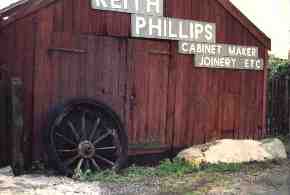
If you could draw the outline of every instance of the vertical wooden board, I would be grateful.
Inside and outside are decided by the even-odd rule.
[[[171,45],[170,51],[171,57],[171,61],[169,66],[168,81],[168,88],[167,107],[167,111],[166,118],[167,122],[166,127],[167,131],[166,132],[166,140],[169,142],[166,144],[174,144],[174,135],[178,133],[178,129],[175,133],[174,129],[175,123],[175,110],[176,94],[176,90],[177,84],[176,86],[177,72],[177,64],[176,53],[177,47],[178,47],[176,42],[172,42]]]
[[[22,31],[16,31],[22,35],[18,37],[23,40],[21,48],[23,49],[20,53],[23,57],[20,64],[17,66],[23,66],[22,70],[21,77],[23,81],[23,105],[24,113],[23,111],[24,119],[24,132],[23,136],[24,146],[23,150],[25,159],[24,158],[25,162],[31,162],[32,137],[31,137],[33,126],[33,115],[32,117],[33,109],[33,88],[34,70],[34,66],[35,38],[36,35],[35,30],[35,25],[33,15],[21,21],[19,21],[18,25]]]
[[[146,129],[146,125],[147,107],[148,101],[147,97],[148,93],[146,93],[148,89],[147,87],[148,79],[148,70],[144,70],[143,63],[147,64],[148,57],[147,59],[147,53],[144,47],[144,42],[140,41],[141,40],[135,41],[131,40],[129,41],[130,49],[132,60],[129,65],[130,67],[130,78],[132,81],[129,92],[130,94],[130,105],[132,125],[129,131],[129,135],[132,134],[132,143],[138,143],[143,141],[145,134]]]
[[[64,1],[60,1],[56,3],[53,6],[54,11],[53,16],[53,31],[56,32],[60,32],[64,31],[64,13],[65,15],[64,8]],[[67,9],[66,11],[68,11]]]
[[[181,1],[179,5],[177,2],[178,1],[172,0],[167,0],[166,3],[168,7],[168,16],[171,17],[176,17],[176,10],[178,9],[178,5],[179,7],[182,3]]]
[[[211,8],[210,10],[209,7],[209,0],[203,0],[202,3],[200,2],[202,10],[203,10],[201,14],[202,21],[206,21],[208,22],[209,20],[210,12],[212,12]]]
[[[157,45],[158,44],[154,42],[152,42],[148,45],[149,49],[149,53],[148,58],[149,56],[150,72],[149,77],[148,100],[148,117],[147,115],[148,123],[148,133],[147,137],[151,136],[155,139],[160,141],[162,145],[165,144],[167,140],[165,139],[166,123],[167,100],[168,82],[168,71],[170,60],[169,47],[169,43]],[[152,50],[149,48],[154,48],[155,46],[157,50],[153,49]],[[161,98],[155,98],[159,96]]]
[[[10,148],[8,144],[8,136],[7,132],[9,131],[8,127],[7,108],[8,110],[7,97],[7,83],[6,81],[1,79],[0,82],[0,108],[1,106],[0,113],[0,166],[4,166],[7,165],[8,161],[8,148]]]
[[[90,9],[89,11],[89,15],[91,22],[89,24],[89,32],[94,33],[96,33],[98,35],[105,35],[106,33],[106,23],[105,25],[106,20],[104,19],[105,17],[106,11],[105,11]]]
[[[4,51],[3,56],[6,56],[5,64],[6,62],[8,66],[9,64],[9,69],[12,73],[12,70],[15,70],[15,62],[16,58],[13,56],[14,54],[16,42],[16,34],[15,29],[16,31],[16,26],[17,25],[13,24],[11,25],[5,29],[5,32],[7,40],[7,44]]]
[[[130,28],[130,15],[125,13],[119,13],[107,11],[104,15],[105,20],[105,24],[106,34],[112,36],[129,36],[131,32]]]
[[[50,75],[51,77],[50,64],[49,59],[47,54],[47,50],[49,46],[53,29],[53,7],[49,7],[40,11],[37,16],[38,21],[40,21],[37,26],[36,42],[35,65],[34,91],[34,97],[36,97],[34,100],[34,110],[33,114],[34,124],[33,135],[33,139],[32,146],[39,146],[34,148],[33,155],[35,159],[42,159],[43,152],[42,154],[43,149],[41,137],[41,131],[46,121],[46,115],[48,110],[51,86],[50,85]]]
[[[88,51],[92,51],[93,52],[88,52],[86,56],[87,56],[87,61],[86,78],[86,96],[89,97],[93,97],[97,91],[97,89],[100,89],[99,85],[98,87],[98,82],[96,82],[95,77],[100,73],[96,72],[98,71],[94,72],[89,68],[95,66],[95,57],[94,52],[98,50],[96,50],[96,46],[94,43],[94,37],[87,37],[88,41],[88,45],[87,47]],[[96,92],[94,92],[91,90],[89,89],[93,88],[94,87],[96,88]],[[102,45],[101,44],[100,40],[98,45]],[[90,73],[94,73],[95,74],[90,74]],[[101,63],[100,61],[99,59],[99,63]],[[98,67],[97,65],[96,68]]]
[[[22,79],[17,77],[14,77],[10,79],[9,83],[10,87],[10,91],[9,95],[11,99],[11,132],[9,137],[7,137],[11,143],[11,164],[13,171],[14,175],[19,176],[17,175],[23,174],[24,170],[25,163],[25,159],[23,151],[25,151],[24,147],[27,147],[25,143],[24,121],[23,114],[24,114],[23,105],[24,101],[23,96],[23,84]],[[28,166],[28,164],[25,165]]]
[[[262,91],[263,97],[262,106],[263,114],[262,119],[262,123],[263,135],[261,136],[265,136],[266,134],[267,127],[266,124],[267,123],[266,119],[267,109],[266,110],[267,105],[267,101],[268,101],[267,97],[267,93],[268,89],[267,87],[268,81],[267,83],[268,73],[268,65],[269,67],[268,61],[269,57],[268,54],[268,50],[266,49],[264,49],[264,61],[267,62],[265,67],[264,68],[264,72],[262,81],[263,83],[263,87]],[[289,125],[290,127],[290,123],[289,121]]]
[[[79,91],[80,97],[87,97],[87,89],[86,91],[87,79],[88,61],[87,57],[88,49],[88,40],[87,36],[82,36],[75,38],[76,40],[76,47],[81,49],[82,50],[87,52],[85,55],[85,53],[80,55],[79,57],[80,69],[80,75],[82,79],[80,81],[80,87]]]
[[[63,26],[64,32],[73,32],[74,24],[73,22],[74,16],[79,12],[75,12],[74,7],[74,1],[68,0],[62,0],[63,8]]]
[[[73,3],[73,24],[74,32],[82,33],[86,33],[89,32],[90,22],[93,22],[93,20],[91,20],[91,18],[89,14],[90,5],[90,1],[78,0],[74,0]]]
[[[209,108],[208,104],[209,98],[207,90],[208,76],[208,70],[206,69],[200,68],[196,68],[194,76],[195,80],[195,89],[196,87],[194,101],[195,99],[195,112],[194,117],[196,121],[195,122],[195,133],[194,138],[195,136],[194,143],[196,144],[200,144],[204,142],[205,140],[206,134],[208,133],[206,128],[207,118],[207,114],[210,108]]]
[[[210,72],[211,76],[210,79],[208,83],[207,90],[209,93],[208,108],[207,116],[208,120],[207,127],[208,131],[207,140],[205,141],[209,141],[214,140],[219,138],[218,126],[219,106],[218,108],[219,102],[219,86],[221,82],[219,78],[220,78],[220,72],[217,70],[213,70]]]
[[[192,91],[190,88],[191,84],[192,86],[191,77],[193,69],[191,56],[183,56],[175,53],[175,63],[177,64],[176,71],[176,84],[175,101],[175,105],[174,126],[175,124],[174,131],[174,145],[179,146],[188,144],[192,136],[189,135],[193,132],[187,128],[192,121],[192,119],[189,115],[193,105],[190,100],[192,97],[191,95]]]
[[[22,28],[25,28],[25,25],[22,25],[18,23],[19,24],[15,25],[15,49],[13,53],[14,53],[15,60],[13,65],[12,66],[12,72],[13,76],[20,77],[22,77],[23,67],[23,59],[25,55],[22,55],[26,52],[24,48],[24,42],[26,37],[24,37],[24,33],[20,33],[22,30]]]

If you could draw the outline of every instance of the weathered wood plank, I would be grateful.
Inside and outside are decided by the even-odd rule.
[[[0,108],[1,106],[0,113],[0,166],[7,166],[10,161],[10,156],[9,154],[11,146],[9,140],[9,134],[8,136],[9,128],[9,118],[8,105],[9,107],[8,100],[8,82],[5,80],[1,79],[0,82]]]
[[[18,78],[12,78],[11,81],[10,85],[11,89],[11,130],[12,152],[12,157],[11,162],[14,175],[18,176],[19,175],[23,173],[25,169],[25,159],[23,151],[23,147],[25,147],[25,139],[24,141],[25,136],[23,111],[24,105],[23,86],[23,82]]]

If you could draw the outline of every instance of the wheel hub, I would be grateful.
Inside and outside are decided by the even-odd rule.
[[[89,141],[84,141],[80,143],[78,147],[78,151],[80,155],[84,158],[92,158],[95,154],[96,150],[94,144]]]

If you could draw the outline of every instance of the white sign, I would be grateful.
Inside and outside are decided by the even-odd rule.
[[[253,58],[257,58],[259,57],[258,52],[258,47],[253,47],[236,45],[220,44],[196,43],[198,42],[186,42],[180,41],[179,44],[179,53],[184,54],[191,54],[210,55],[221,56],[240,57]]]
[[[223,44],[216,44],[216,24],[212,23],[198,21],[164,17],[164,0],[91,0],[91,5],[93,9],[113,11],[131,13],[131,33],[132,37],[155,39],[175,40],[179,40],[179,53],[184,54],[195,54],[194,59],[194,63],[196,67],[219,68],[238,69],[263,70],[263,59],[259,59],[259,54],[258,47],[250,46],[233,45]]]
[[[172,18],[161,17],[144,15],[139,15],[133,14],[131,20],[132,36],[135,37],[149,38],[158,39],[179,40],[190,41],[204,42],[215,43],[216,39],[216,25],[213,23],[208,23],[190,20],[187,20]]]
[[[200,55],[196,55],[194,56],[195,62],[195,66],[198,67],[217,68],[235,69],[239,69],[258,70],[263,70],[264,65],[263,63],[263,59],[249,58],[226,57],[220,56],[210,56]]]
[[[94,9],[104,10],[120,12],[131,13],[135,13],[148,15],[163,16],[163,10],[164,4],[163,0],[91,0],[91,7]]]

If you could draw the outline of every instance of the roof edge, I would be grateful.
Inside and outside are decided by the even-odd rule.
[[[268,49],[271,50],[271,39],[266,35],[254,24],[236,7],[228,0],[215,0],[234,17],[246,28],[248,29],[250,33],[254,35],[257,39],[259,41]],[[48,0],[36,5],[36,6],[24,11],[25,12],[21,14],[12,19],[5,22],[0,25],[0,27],[2,27],[13,22],[18,19],[24,17],[29,14],[43,7],[47,6],[52,3],[59,0]],[[31,1],[32,0],[22,0],[20,1],[15,3],[1,10],[0,11],[0,15],[10,10],[27,3]]]
[[[13,3],[6,7],[2,9],[0,9],[0,15],[4,14],[4,13],[9,11],[15,8],[17,8],[17,7],[22,5],[25,4],[31,0],[22,0],[20,1],[16,1],[18,2]]]
[[[233,3],[228,0],[217,0],[227,11],[241,23],[244,27],[248,29],[248,31],[256,37],[267,49],[271,50],[271,39],[264,33],[253,23],[252,23],[250,19],[243,14]]]

